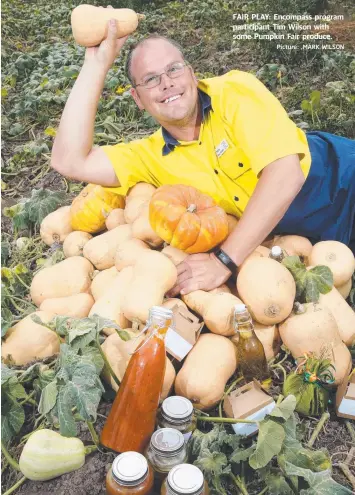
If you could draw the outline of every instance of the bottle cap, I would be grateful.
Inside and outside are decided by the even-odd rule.
[[[128,451],[117,456],[114,460],[112,466],[112,473],[115,480],[119,483],[125,486],[134,486],[138,484],[143,481],[146,477],[148,473],[148,465],[147,461],[143,455],[137,452],[132,451]]]
[[[157,452],[162,455],[167,456],[175,455],[176,453],[180,451],[184,448],[185,442],[183,434],[179,431],[175,429],[171,428],[161,428],[153,433],[150,443],[151,447]]]
[[[180,464],[171,469],[168,475],[167,481],[168,487],[180,494],[193,494],[195,495],[200,494],[204,486],[204,479],[203,475],[201,471],[197,466],[189,464]]]
[[[193,412],[193,406],[189,399],[179,396],[172,396],[165,399],[162,404],[162,414],[167,420],[171,419],[179,421],[184,421],[188,420],[191,416]]]
[[[244,304],[238,304],[234,306],[234,312],[237,313],[241,313],[245,312],[247,308],[246,307]]]
[[[271,254],[274,256],[278,256],[282,255],[282,249],[278,246],[273,246],[271,249]]]

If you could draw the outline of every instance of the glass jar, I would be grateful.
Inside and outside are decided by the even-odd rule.
[[[189,464],[180,464],[182,465],[175,466],[169,473],[163,484],[161,491],[161,495],[209,495],[209,488],[200,469],[196,466]]]
[[[187,462],[188,454],[184,437],[180,431],[172,428],[161,428],[153,433],[149,445],[146,450],[145,455],[154,470],[154,477],[158,484],[163,481],[173,467],[179,464],[185,463]]]
[[[106,476],[106,490],[108,495],[145,495],[151,493],[154,481],[154,475],[152,469],[143,455],[136,452],[125,452],[115,458],[111,467]]]
[[[197,421],[194,412],[192,403],[186,398],[179,396],[172,396],[165,399],[162,404],[158,414],[158,428],[173,428],[181,432],[185,438],[185,442],[187,442],[195,429],[197,425]]]

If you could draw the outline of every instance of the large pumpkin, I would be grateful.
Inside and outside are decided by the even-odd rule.
[[[71,223],[73,230],[77,230],[92,233],[96,233],[106,228],[105,221],[108,215],[113,209],[120,208],[124,208],[124,197],[110,191],[99,185],[88,184],[72,202],[70,213],[71,219]]]
[[[172,246],[188,253],[197,253],[206,252],[223,241],[228,236],[228,222],[227,215],[221,207],[217,206],[215,201],[210,197],[202,193],[193,187],[182,185],[164,185],[157,189],[150,200],[149,217],[151,225],[158,235]]]

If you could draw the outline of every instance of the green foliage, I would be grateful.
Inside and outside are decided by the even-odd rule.
[[[308,270],[305,265],[298,256],[288,256],[283,259],[282,264],[291,272],[296,284],[296,301],[301,303],[318,302],[320,294],[325,294],[331,291],[333,284],[333,276],[331,270],[327,267],[322,265],[316,266]]]
[[[25,400],[27,396],[25,389],[19,382],[15,371],[2,364],[1,367],[1,393],[2,397],[1,404],[1,427],[2,441],[8,443],[21,429],[25,420],[25,415],[23,407],[21,404],[20,399]]]
[[[301,414],[308,416],[320,416],[327,409],[329,394],[328,385],[334,383],[334,377],[331,370],[336,370],[331,363],[331,359],[326,358],[324,355],[317,357],[311,355],[306,358],[303,364],[299,365],[296,371],[289,374],[286,379],[283,385],[283,393],[286,397],[291,394],[296,397],[297,402],[296,407],[296,411]]]
[[[37,190],[36,189],[32,190],[31,197],[28,199],[21,202],[14,206],[4,209],[4,215],[12,219],[15,230],[20,230],[33,227],[38,227],[44,218],[50,213],[56,210],[65,200],[65,192],[53,191],[42,188]]]

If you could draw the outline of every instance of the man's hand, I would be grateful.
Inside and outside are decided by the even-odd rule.
[[[97,62],[108,71],[112,66],[119,53],[128,37],[128,35],[121,38],[117,39],[117,30],[116,21],[112,18],[108,23],[108,33],[106,39],[103,40],[99,46],[92,47],[86,48],[85,57],[85,61],[90,62],[94,61]],[[107,8],[112,8],[112,6],[108,6]]]
[[[201,290],[210,291],[226,282],[231,275],[231,272],[212,254],[202,253],[190,255],[182,262],[177,267],[178,277],[175,285],[167,294],[168,297],[173,297],[180,293],[184,295],[196,290]]]

